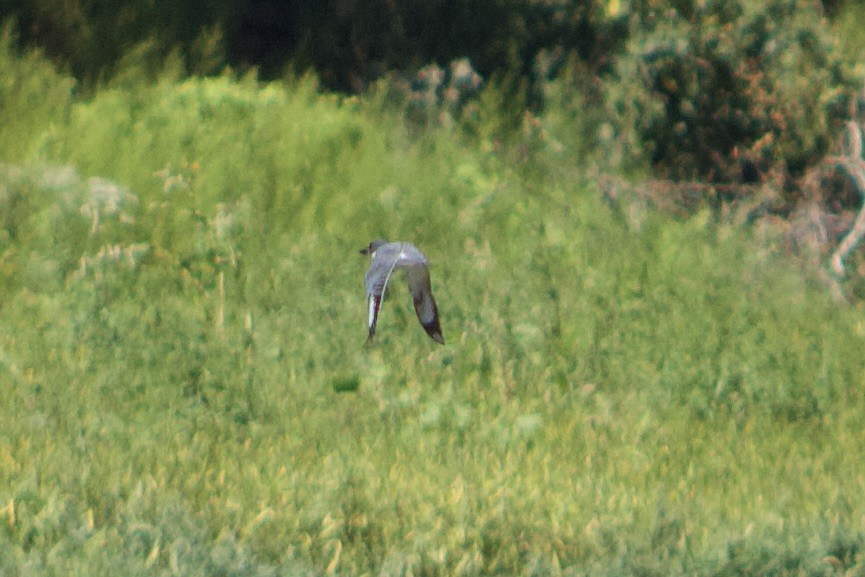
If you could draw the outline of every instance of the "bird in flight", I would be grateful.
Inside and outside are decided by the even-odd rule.
[[[365,282],[369,305],[368,320],[368,334],[367,343],[371,342],[375,334],[378,316],[388,283],[395,269],[400,268],[407,269],[408,284],[419,321],[429,336],[438,343],[444,344],[436,303],[433,297],[426,257],[418,248],[408,242],[389,242],[382,240],[375,240],[359,252],[371,256],[371,263],[365,277]]]

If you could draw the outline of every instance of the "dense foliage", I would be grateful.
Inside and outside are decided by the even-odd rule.
[[[426,0],[357,2],[353,0],[221,0],[204,4],[166,0],[138,0],[113,3],[90,0],[8,0],[0,10],[0,19],[12,16],[19,20],[25,43],[44,47],[54,58],[70,66],[78,78],[91,78],[114,67],[132,48],[144,44],[155,60],[179,48],[192,71],[214,72],[227,62],[237,67],[257,66],[267,78],[279,77],[291,62],[298,68],[313,67],[327,86],[343,90],[357,90],[387,70],[416,68],[432,62],[443,64],[460,57],[469,57],[482,74],[529,73],[537,52],[556,47],[577,51],[583,58],[594,60],[622,38],[605,33],[613,23],[607,21],[603,4],[593,0],[574,2],[563,0]]]
[[[678,179],[698,179],[713,182],[762,182],[773,170],[783,178],[801,176],[806,168],[819,161],[838,137],[862,86],[836,52],[830,30],[817,3],[806,0],[771,0],[764,2],[716,0],[703,2],[682,13],[669,9],[654,9],[633,18],[631,38],[625,54],[616,61],[616,78],[606,84],[607,105],[618,131],[628,144],[624,152],[630,159],[647,160],[663,175]]]
[[[830,3],[836,30],[816,0],[711,0],[706,2],[589,0],[451,0],[359,3],[352,0],[303,1],[223,0],[206,5],[148,0],[115,4],[89,0],[51,1],[13,0],[4,4],[0,17],[14,17],[22,46],[39,46],[89,88],[99,79],[122,79],[132,70],[137,77],[157,78],[166,68],[198,74],[221,73],[228,65],[241,72],[251,67],[262,78],[279,78],[288,70],[313,71],[324,87],[356,93],[366,92],[378,78],[397,78],[410,87],[426,82],[423,71],[464,59],[486,80],[494,83],[514,107],[508,126],[513,131],[526,108],[535,114],[557,107],[584,113],[587,104],[607,117],[596,119],[599,156],[615,170],[649,167],[656,177],[737,185],[775,181],[789,199],[803,196],[798,179],[840,140],[840,125],[858,110],[862,71],[851,60],[851,45],[837,39],[836,28],[850,22],[845,39],[855,38],[859,20],[856,1]],[[563,95],[551,93],[551,86],[579,87]],[[409,96],[423,101],[423,93]]]

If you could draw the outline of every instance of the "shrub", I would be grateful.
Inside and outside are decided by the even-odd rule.
[[[829,29],[817,3],[800,0],[768,0],[753,3],[740,0],[712,0],[695,5],[689,13],[651,7],[631,20],[631,38],[624,56],[617,61],[614,78],[606,86],[607,107],[620,140],[623,163],[647,161],[659,176],[680,179],[700,178],[719,183],[757,182],[775,170],[786,176],[797,176],[825,153],[857,86],[833,47]]]

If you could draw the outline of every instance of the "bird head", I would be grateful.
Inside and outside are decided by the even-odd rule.
[[[368,246],[358,251],[362,254],[368,255],[372,255],[379,247],[388,243],[384,240],[379,239],[371,241]]]

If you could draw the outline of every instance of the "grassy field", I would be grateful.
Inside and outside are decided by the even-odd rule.
[[[383,102],[321,96],[310,79],[265,85],[242,79],[120,81],[84,98],[39,59],[11,57],[4,48],[0,144],[0,575],[861,575],[865,542],[865,316],[860,308],[832,303],[824,289],[755,230],[715,222],[706,211],[684,220],[656,215],[635,205],[602,203],[586,160],[552,136],[577,129],[563,115],[538,120],[546,131],[523,159],[482,136],[495,125],[495,109],[483,109],[474,139],[454,129],[408,131]],[[368,262],[356,251],[374,237],[412,240],[428,254],[447,346],[437,346],[418,327],[403,280],[397,280],[381,316],[377,343],[366,350],[363,275]]]

